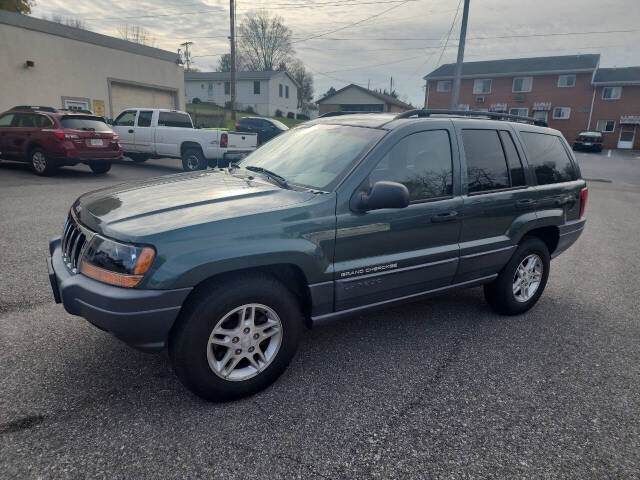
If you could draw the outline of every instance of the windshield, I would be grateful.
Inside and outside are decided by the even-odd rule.
[[[387,132],[376,129],[338,125],[314,125],[289,130],[265,144],[237,164],[242,167],[258,167],[268,170],[290,182],[323,190],[331,190],[346,171],[357,160],[377,141]]]
[[[290,128],[286,126],[286,125],[279,121],[274,119],[270,119],[269,121],[280,129],[283,130],[287,130]]]
[[[63,116],[59,121],[64,128],[76,130],[99,131],[111,131],[112,129],[99,117],[92,117],[82,115],[84,116]]]

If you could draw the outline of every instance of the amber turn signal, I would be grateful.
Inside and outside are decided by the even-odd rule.
[[[132,275],[117,273],[97,267],[83,260],[80,270],[82,274],[99,281],[119,287],[131,288],[137,285],[142,279],[144,275]]]

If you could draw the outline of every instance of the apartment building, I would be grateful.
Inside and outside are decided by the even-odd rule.
[[[529,58],[474,62],[465,62],[463,66],[458,108],[464,110],[491,111],[532,117],[547,121],[550,127],[560,130],[570,143],[580,131],[597,128],[605,133],[604,148],[640,148],[640,133],[636,135],[636,127],[640,122],[640,66],[620,69],[599,69],[600,54],[578,55]],[[425,108],[436,109],[449,109],[455,64],[445,64],[424,77],[426,83]]]

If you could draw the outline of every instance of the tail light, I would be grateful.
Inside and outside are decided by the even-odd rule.
[[[238,123],[236,123],[235,126],[236,130],[240,128],[240,124]]]
[[[583,218],[585,214],[585,211],[588,199],[588,188],[586,187],[581,190],[580,195],[580,213],[578,217]]]
[[[600,143],[604,140],[600,137],[599,137],[595,139],[595,142]]]
[[[117,134],[113,134],[112,139],[113,142],[118,143],[120,139],[119,135]]]
[[[220,139],[220,147],[223,148],[227,148],[228,144],[228,137],[227,133],[222,133]]]

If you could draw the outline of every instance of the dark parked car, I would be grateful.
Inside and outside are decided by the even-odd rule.
[[[603,151],[603,136],[601,132],[595,131],[581,131],[576,139],[573,144],[573,150],[589,150],[599,152]]]
[[[35,173],[39,175],[53,175],[59,166],[69,166],[81,163],[87,164],[94,173],[105,173],[110,170],[112,161],[123,157],[118,135],[105,123],[103,117],[48,107],[39,107],[19,106],[0,114],[0,157],[7,159],[30,163]]]
[[[257,133],[258,135],[258,143],[259,145],[268,141],[278,135],[289,129],[288,127],[281,122],[277,120],[258,117],[242,117],[236,125],[236,131],[240,132]]]
[[[537,125],[486,119],[487,113],[459,112],[456,116],[419,110],[398,114],[370,114],[328,117],[305,123],[272,140],[230,168],[148,180],[141,184],[119,185],[83,195],[73,203],[60,238],[50,242],[49,274],[55,298],[72,314],[79,315],[132,346],[149,352],[167,347],[176,373],[187,387],[206,399],[229,399],[251,394],[274,382],[291,361],[303,326],[458,289],[483,285],[486,300],[498,312],[509,315],[524,313],[538,301],[547,283],[551,260],[569,248],[584,231],[587,188],[570,148],[560,132]],[[522,122],[524,117],[502,116]]]

